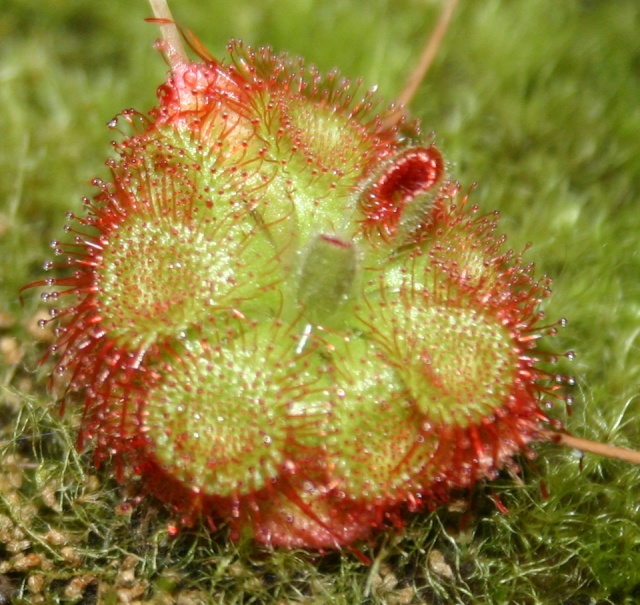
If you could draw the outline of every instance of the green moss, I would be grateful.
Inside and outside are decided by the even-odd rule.
[[[526,468],[524,486],[506,477],[456,504],[468,512],[443,511],[414,516],[403,534],[392,530],[360,549],[375,562],[368,568],[352,555],[267,551],[247,542],[231,543],[224,531],[211,532],[205,522],[173,539],[168,536],[169,514],[151,502],[130,507],[129,491],[111,480],[112,468],[94,472],[89,455],[74,452],[74,412],[60,420],[35,366],[46,335],[30,328],[40,301],[30,293],[21,308],[17,291],[25,283],[42,278],[41,262],[52,257],[47,242],[62,237],[66,210],[80,212],[80,196],[93,194],[89,178],[108,175],[104,164],[113,134],[103,125],[124,107],[149,108],[167,69],[151,47],[156,31],[141,20],[150,13],[142,1],[46,3],[10,0],[0,24],[0,305],[2,350],[0,360],[0,571],[15,590],[15,602],[124,602],[126,597],[160,603],[227,603],[582,603],[633,603],[640,599],[640,514],[637,501],[638,469],[620,462],[585,457],[582,466],[572,452],[540,445],[536,468]],[[490,0],[462,5],[435,66],[413,106],[464,187],[479,183],[471,198],[485,210],[501,209],[501,226],[515,249],[534,241],[525,257],[554,279],[554,295],[546,306],[549,319],[570,318],[553,348],[579,352],[571,367],[578,384],[573,414],[565,423],[574,434],[629,447],[640,445],[639,384],[640,255],[638,248],[640,172],[639,51],[636,42],[640,13],[636,0],[564,2]],[[176,18],[195,31],[212,52],[222,56],[227,36],[300,54],[324,70],[337,65],[349,77],[364,76],[367,87],[377,83],[390,101],[409,71],[438,9],[413,0],[355,1],[244,0],[233,2],[175,2]],[[511,512],[506,516],[496,511],[489,494],[498,495]],[[544,483],[550,497],[542,498],[540,483]]]

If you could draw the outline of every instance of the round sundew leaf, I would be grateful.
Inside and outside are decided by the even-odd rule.
[[[382,500],[392,501],[405,497],[411,486],[412,472],[422,467],[412,468],[413,451],[422,442],[421,429],[421,417],[408,397],[408,392],[394,367],[387,363],[379,347],[361,338],[349,338],[335,344],[334,361],[339,384],[336,404],[330,419],[335,429],[327,440],[327,460],[332,470],[331,478],[349,498],[369,501]]]
[[[270,246],[261,241],[261,234],[251,233],[251,226],[244,233],[241,225],[213,237],[192,225],[176,224],[169,219],[148,220],[139,216],[131,216],[113,233],[103,255],[103,266],[99,271],[99,298],[105,323],[111,334],[131,345],[150,340],[154,341],[161,335],[175,334],[193,324],[231,307],[237,300],[254,299],[269,289],[255,281],[256,274],[266,269],[271,261],[260,253]],[[267,311],[274,302],[266,295],[265,306]]]
[[[491,413],[502,405],[512,386],[519,367],[519,356],[509,333],[496,318],[489,318],[474,309],[436,305],[421,307],[413,307],[395,326],[394,340],[399,357],[407,364],[399,371],[406,381],[418,407],[427,417],[438,422],[465,425]]]
[[[292,482],[276,485],[276,489],[252,497],[249,505],[240,508],[240,518],[232,520],[232,524],[237,524],[241,527],[251,525],[255,539],[276,546],[326,549],[338,547],[366,537],[373,528],[381,526],[385,518],[385,508],[366,501],[356,501],[346,498],[344,493],[338,489],[327,489],[325,483],[294,477]]]
[[[264,49],[255,52],[239,44],[232,47],[232,59],[238,72],[249,80],[248,113],[254,120],[257,138],[264,146],[261,157],[265,167],[278,167],[269,177],[259,211],[264,222],[272,226],[271,234],[280,249],[304,248],[311,239],[319,233],[351,239],[359,232],[361,218],[355,192],[371,165],[390,153],[397,144],[395,133],[384,129],[371,110],[374,104],[366,93],[364,100],[353,86],[334,75],[323,78],[311,67],[306,70],[298,63]]]
[[[433,228],[434,236],[422,254],[429,257],[432,265],[438,264],[457,274],[466,287],[480,290],[493,296],[501,286],[500,279],[505,277],[507,255],[498,253],[504,239],[493,235],[497,225],[495,215],[475,217],[471,214],[466,214],[454,209],[448,219],[451,223],[447,226],[437,225]],[[521,276],[529,281],[527,276]]]
[[[310,155],[309,144],[301,133],[289,124],[290,117],[276,113],[264,122],[269,128],[263,127],[262,137],[266,144],[264,159],[267,166],[278,166],[266,185],[258,210],[263,221],[270,226],[270,232],[278,248],[293,254],[298,250],[305,247],[319,234],[351,240],[359,229],[357,199],[353,192],[366,166],[370,161],[371,150],[365,141],[356,146],[352,137],[334,139],[331,131],[340,130],[347,134],[352,126],[347,117],[336,113],[318,111],[308,99],[301,97],[290,100],[299,111],[313,112],[314,121],[319,123],[328,141],[314,143],[322,146],[324,156]],[[289,127],[278,127],[281,118]],[[334,162],[340,165],[340,169],[333,167]]]
[[[454,424],[464,426],[492,413],[504,404],[520,369],[520,350],[509,329],[498,317],[479,309],[473,292],[464,290],[456,279],[435,267],[421,269],[420,265],[407,272],[390,288],[382,278],[377,282],[378,291],[372,288],[365,298],[366,302],[357,313],[368,337],[378,343],[408,389],[408,394],[427,421],[437,424]],[[396,267],[391,270],[396,281],[399,275]],[[414,263],[410,257],[406,262]]]
[[[277,92],[273,94],[278,106],[281,129],[277,134],[279,143],[285,151],[293,152],[291,168],[297,173],[308,173],[312,171],[316,176],[319,185],[334,183],[343,183],[342,187],[346,189],[361,178],[373,160],[379,161],[384,154],[384,141],[371,137],[367,137],[369,127],[353,119],[348,112],[327,100],[319,103],[301,94],[293,96]]]
[[[273,325],[246,330],[235,338],[210,340],[192,338],[185,341],[179,362],[165,365],[158,373],[158,379],[142,401],[144,424],[142,428],[149,452],[165,472],[199,493],[221,496],[238,496],[260,490],[289,467],[295,467],[297,459],[312,455],[322,456],[319,443],[331,406],[326,387],[322,382],[322,370],[311,355],[295,356],[292,342]]]
[[[273,179],[279,169],[277,163],[264,160],[266,153],[265,143],[248,121],[232,114],[214,112],[212,116],[207,114],[194,130],[181,123],[160,126],[148,134],[148,142],[137,143],[146,155],[144,159],[146,171],[159,178],[174,170],[182,170],[189,180],[191,197],[183,206],[187,209],[197,205],[208,208],[210,216],[224,216],[230,205],[242,202],[253,211],[265,189],[265,185]],[[172,174],[171,185],[177,179]]]

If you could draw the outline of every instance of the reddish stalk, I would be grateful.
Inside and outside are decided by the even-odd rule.
[[[589,440],[571,435],[567,433],[562,433],[549,431],[545,431],[542,436],[548,440],[555,443],[585,452],[620,460],[640,465],[640,451],[627,449]]]
[[[156,21],[160,28],[163,39],[162,51],[173,72],[180,66],[189,62],[188,57],[184,48],[179,30],[174,21],[170,10],[166,0],[149,0]]]
[[[458,0],[447,0],[436,25],[432,33],[424,47],[420,57],[413,71],[409,77],[403,90],[397,98],[397,108],[386,121],[388,126],[393,126],[399,122],[406,112],[405,108],[410,105],[433,63],[441,46],[449,27],[458,2]]]

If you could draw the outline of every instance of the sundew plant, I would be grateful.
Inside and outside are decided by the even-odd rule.
[[[561,423],[573,434],[628,448],[638,444],[634,326],[634,191],[638,173],[634,150],[638,126],[630,44],[639,10],[629,5],[571,4],[552,14],[542,2],[519,7],[497,2],[463,7],[410,111],[422,121],[421,143],[407,151],[388,142],[389,116],[366,122],[367,110],[334,97],[365,125],[350,135],[325,115],[322,129],[336,128],[332,154],[308,120],[303,100],[278,100],[288,81],[276,59],[235,48],[238,74],[268,80],[262,123],[246,111],[245,92],[229,79],[218,101],[233,118],[198,126],[198,132],[221,142],[217,158],[243,157],[242,174],[213,167],[217,196],[227,196],[228,178],[253,193],[265,185],[286,195],[290,182],[267,168],[272,152],[244,142],[248,128],[274,140],[282,163],[322,158],[308,182],[316,189],[340,187],[322,174],[363,170],[354,229],[345,240],[334,215],[319,238],[310,227],[324,218],[310,207],[280,214],[269,195],[250,209],[270,237],[266,243],[241,226],[238,211],[211,221],[217,250],[202,249],[198,261],[218,262],[220,250],[234,260],[228,289],[217,292],[218,307],[233,311],[209,331],[209,310],[175,342],[158,316],[173,274],[163,268],[156,290],[135,291],[136,280],[169,250],[180,275],[193,283],[192,297],[166,300],[172,325],[199,310],[201,293],[184,206],[173,206],[170,241],[150,212],[166,198],[185,200],[193,166],[181,160],[184,140],[168,139],[166,128],[192,120],[201,106],[172,108],[174,89],[166,86],[151,122],[124,107],[153,108],[153,91],[164,79],[161,57],[148,49],[157,32],[142,22],[147,7],[95,9],[75,4],[50,12],[41,7],[10,6],[4,41],[3,126],[8,144],[3,151],[2,277],[3,433],[1,591],[17,602],[497,602],[632,602],[638,595],[637,467],[541,444],[538,423]],[[215,58],[225,57],[224,39],[232,36],[304,57],[323,73],[335,66],[391,102],[402,87],[440,7],[380,3],[364,15],[358,5],[293,6],[278,19],[270,3],[229,7],[181,7],[177,19],[187,25],[214,22],[198,35]],[[249,410],[270,417],[268,450],[245,448],[212,474],[196,443],[171,437],[185,427],[179,406],[194,383],[227,396],[235,389],[261,388],[266,384],[234,364],[212,381],[226,342],[236,354],[251,351],[273,366],[277,393],[295,393],[284,425],[275,409]],[[403,444],[431,438],[421,418],[416,438],[405,427],[431,404],[431,385],[442,384],[461,397],[470,386],[440,379],[422,384],[411,371],[415,343],[430,343],[433,331],[444,333],[420,354],[421,363],[473,375],[475,392],[508,393],[514,371],[518,392],[503,425],[435,434],[438,454],[426,465],[413,445],[403,455],[402,482],[394,470],[371,477],[367,450],[359,447],[358,430],[379,440],[374,453],[396,455]],[[103,272],[99,288],[109,341],[91,345],[94,298],[60,312],[83,319],[64,336],[54,336],[46,309],[29,295],[21,309],[16,292],[26,283],[49,287],[94,288],[82,271],[106,258],[116,270]],[[361,410],[340,420],[340,407],[325,409],[325,393],[336,385],[355,401],[374,400],[381,411],[381,429],[360,425]],[[100,192],[89,209],[98,257],[79,251],[74,216],[84,216],[77,199],[96,192],[77,184],[93,179]],[[41,279],[46,241],[79,260],[80,272]],[[499,233],[508,234],[508,247],[501,251],[493,220],[455,213],[476,181],[468,202],[487,214],[500,209]],[[566,408],[546,371],[576,377],[572,407]],[[446,351],[476,338],[479,362],[465,367]],[[61,419],[43,378],[54,372],[54,398],[72,381],[66,417]],[[560,316],[569,318],[569,328],[534,350],[528,343],[547,333]],[[386,272],[376,289],[360,288],[362,266]],[[346,139],[364,135],[356,164],[344,164]],[[433,301],[449,309],[452,328],[444,329],[433,316]],[[301,253],[291,253],[291,216],[300,222]],[[125,141],[100,174],[110,137]],[[121,112],[117,132],[90,128]],[[404,420],[400,434],[383,422],[385,410]],[[346,340],[342,317],[352,313],[359,323]],[[252,427],[238,416],[236,432],[251,441]],[[414,287],[427,274],[438,296]],[[37,361],[52,343],[56,348],[39,371]],[[542,274],[553,277],[553,297],[548,298]],[[545,392],[550,409],[530,407]],[[120,220],[138,210],[144,224]],[[576,362],[553,358],[576,349]],[[141,497],[148,490],[174,506]],[[298,319],[305,338],[289,336]],[[477,312],[476,301],[489,301],[490,312]],[[502,255],[509,248],[525,251],[522,258]],[[251,157],[260,158],[261,170],[250,172]],[[302,509],[306,524],[288,523]],[[493,399],[484,397],[477,403],[486,413]],[[367,173],[368,157],[384,160]],[[79,431],[86,453],[73,448]],[[500,328],[516,339],[507,346]],[[264,327],[275,307],[277,321]],[[138,193],[131,205],[121,195]]]

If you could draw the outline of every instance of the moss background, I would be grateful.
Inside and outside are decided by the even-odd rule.
[[[144,0],[4,0],[0,18],[0,603],[148,603],[189,605],[214,603],[563,604],[631,604],[640,602],[640,469],[540,444],[535,468],[526,467],[524,485],[505,477],[444,511],[412,517],[402,535],[391,530],[359,548],[374,562],[366,567],[352,554],[269,551],[250,543],[230,544],[223,529],[215,534],[202,526],[169,539],[167,512],[149,501],[136,506],[106,471],[95,472],[88,456],[74,452],[74,411],[61,420],[46,389],[46,370],[36,369],[48,335],[35,327],[43,309],[32,290],[19,305],[18,288],[42,277],[42,262],[53,257],[48,242],[64,235],[65,211],[79,211],[81,196],[94,194],[88,180],[105,175],[112,137],[104,124],[123,108],[149,109],[167,68],[150,46],[157,36]],[[546,309],[551,322],[566,316],[570,322],[551,346],[558,351],[575,350],[579,357],[571,364],[561,359],[560,369],[574,374],[577,384],[571,418],[559,404],[555,413],[574,434],[623,446],[640,448],[640,43],[640,6],[636,0],[486,0],[463,2],[435,66],[412,106],[428,133],[432,129],[454,175],[466,186],[479,182],[472,199],[486,210],[501,209],[503,230],[516,250],[534,241],[525,257],[554,279],[554,294]],[[439,10],[440,2],[421,0],[257,0],[213,1],[175,0],[175,18],[194,31],[214,54],[222,56],[229,36],[301,55],[325,69],[338,65],[346,76],[363,78],[390,100],[399,91]],[[496,494],[511,512],[503,516],[491,501]]]

